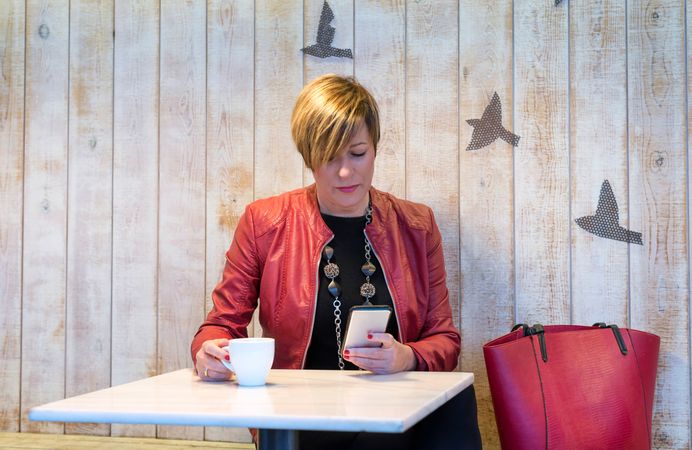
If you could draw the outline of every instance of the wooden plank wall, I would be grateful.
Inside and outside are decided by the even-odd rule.
[[[99,1],[5,0],[0,7],[0,430],[172,437],[215,440],[248,440],[246,430],[137,426],[69,425],[28,422],[27,412],[33,405],[191,365],[188,342],[210,305],[209,294],[220,275],[226,249],[240,215],[248,202],[312,182],[291,142],[289,120],[296,94],[307,81],[327,71],[354,76],[371,89],[380,103],[383,134],[378,153],[374,185],[397,195],[431,205],[443,234],[453,312],[462,332],[461,369],[476,372],[480,422],[486,448],[499,448],[481,350],[482,343],[507,332],[514,322],[571,323],[613,322],[655,332],[662,340],[654,418],[654,448],[690,448],[690,219],[689,132],[692,50],[690,2],[685,0],[577,1],[529,0],[478,2],[467,0],[331,0],[336,47],[353,49],[354,59],[317,59],[299,51],[315,41],[322,5],[320,0]],[[599,238],[580,229],[574,219],[594,213],[603,181],[607,179],[615,195],[622,226],[642,233],[643,246]],[[467,119],[479,119],[495,94],[500,99],[503,126],[521,137],[517,148],[500,139],[481,149],[466,151],[474,132]]]
[[[166,372],[189,365],[189,354],[186,335],[203,319],[206,294],[205,278],[206,170],[206,9],[202,2],[161,2],[160,35],[159,197],[158,214],[158,372]],[[159,435],[168,438],[203,438],[203,430],[191,427],[159,427]]]
[[[157,374],[157,274],[158,228],[159,106],[159,2],[134,0],[128,1],[117,0],[114,11],[114,28],[118,30],[114,40],[113,108],[113,280],[123,280],[112,284],[111,384],[115,385]],[[112,425],[111,432],[113,436],[155,436],[155,427],[147,425],[138,426]]]
[[[21,327],[21,372],[12,374],[10,380],[20,376],[20,415],[2,415],[8,425],[19,420],[20,431],[51,432],[63,432],[64,426],[58,423],[34,423],[28,421],[27,413],[30,406],[63,397],[66,390],[66,316],[68,141],[69,20],[68,4],[59,1],[27,2],[24,31],[25,35],[4,41],[24,46],[26,57],[24,69],[25,82],[24,141],[24,157],[23,178],[16,180],[22,183],[24,195],[22,225],[22,289],[19,295],[23,313],[17,318]],[[12,147],[0,149],[4,153],[13,151]],[[1,330],[3,336],[13,327]],[[10,408],[15,405],[3,405],[3,410]],[[3,388],[12,384],[3,382]]]
[[[466,0],[460,3],[460,30],[466,31],[459,34],[460,61],[459,68],[460,87],[459,91],[460,127],[459,167],[460,197],[460,215],[461,327],[463,347],[460,367],[484,367],[482,351],[467,351],[481,348],[484,343],[502,334],[502,330],[514,320],[514,213],[513,175],[514,154],[505,141],[498,140],[482,150],[465,151],[472,139],[473,129],[465,120],[480,117],[496,92],[501,100],[503,123],[509,130],[513,130],[512,49],[512,5],[508,2],[486,2],[481,4],[472,0]],[[487,380],[482,370],[475,370],[478,375],[475,383],[479,414],[479,424],[484,432],[484,442],[496,447],[498,442],[494,434],[495,422]]]
[[[18,431],[19,425],[21,381],[19,377],[21,362],[21,341],[22,243],[23,185],[22,181],[24,157],[24,79],[25,51],[23,43],[19,42],[24,38],[25,5],[19,0],[6,3],[0,11],[0,30],[6,30],[0,33],[0,71],[2,82],[0,86],[0,149],[6,149],[0,152],[0,209],[3,213],[0,228],[0,296],[3,313],[0,320],[0,380],[3,386],[0,393],[0,427],[9,431]]]
[[[98,2],[76,1],[70,2],[68,153],[68,182],[66,322],[66,396],[72,396],[110,386],[111,364],[110,358],[104,358],[111,350],[112,242],[113,112],[113,1],[103,0]],[[66,424],[66,433],[110,434],[110,426],[104,425]],[[85,370],[85,361],[90,361],[89,368]]]
[[[254,5],[252,1],[223,1],[209,3],[207,13],[207,157],[206,292],[211,292],[219,278],[219,269],[225,261],[225,253],[217,251],[228,245],[238,220],[248,202],[253,201],[254,73],[253,55],[254,47]],[[209,440],[248,441],[248,430],[208,427],[204,437]],[[207,294],[205,312],[212,307],[211,297]]]
[[[689,445],[690,377],[689,268],[689,243],[687,237],[689,206],[686,184],[686,160],[687,122],[686,99],[690,91],[685,82],[685,5],[680,1],[665,0],[651,3],[637,0],[628,5],[627,16],[628,78],[628,121],[630,226],[639,226],[643,234],[644,247],[630,250],[630,320],[633,327],[654,330],[661,336],[662,355],[659,359],[656,408],[659,413],[655,419],[657,444],[664,448],[678,448]]]

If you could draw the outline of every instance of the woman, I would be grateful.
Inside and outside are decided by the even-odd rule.
[[[353,79],[324,74],[307,85],[299,95],[292,116],[292,133],[295,144],[315,179],[314,185],[250,203],[240,220],[228,252],[223,277],[213,293],[214,306],[192,341],[191,351],[197,372],[203,380],[228,379],[230,374],[220,360],[230,358],[222,348],[232,338],[247,337],[247,326],[259,302],[259,319],[265,336],[276,338],[274,368],[307,369],[365,369],[379,374],[410,370],[451,371],[456,367],[460,349],[460,337],[451,316],[440,233],[429,207],[396,198],[371,186],[380,128],[377,105],[371,94]],[[341,358],[338,353],[341,331],[338,319],[352,306],[365,303],[389,305],[394,313],[385,333],[372,333],[371,340],[382,345],[374,348],[353,348]],[[371,433],[345,433],[301,432],[301,447],[364,448],[368,447],[407,448],[414,444],[415,434],[377,436]],[[471,388],[460,394],[464,411],[458,412],[470,421],[471,449],[480,445],[475,417],[475,398]],[[459,428],[459,417],[454,417],[452,428]],[[429,449],[430,431],[423,434]]]

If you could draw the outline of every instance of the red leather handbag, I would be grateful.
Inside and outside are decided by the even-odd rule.
[[[599,323],[591,327],[570,325],[542,326],[538,323],[532,327],[521,324],[514,327],[510,333],[485,344],[483,348],[491,393],[502,449],[651,449],[651,423],[660,338],[650,333]]]

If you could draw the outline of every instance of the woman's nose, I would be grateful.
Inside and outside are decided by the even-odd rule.
[[[342,164],[339,168],[338,173],[339,177],[344,178],[348,177],[351,173],[351,169],[349,165],[347,164]]]

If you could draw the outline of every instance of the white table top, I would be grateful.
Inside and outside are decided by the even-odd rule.
[[[377,375],[362,371],[271,370],[266,387],[240,387],[234,382],[202,382],[189,368],[54,402],[33,408],[29,414],[31,420],[43,421],[216,426],[247,427],[276,429],[387,432],[404,432],[471,384],[474,379],[472,373],[456,372],[406,372],[390,375]]]

